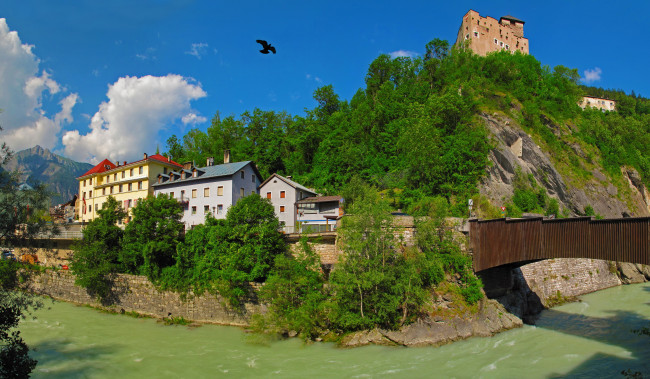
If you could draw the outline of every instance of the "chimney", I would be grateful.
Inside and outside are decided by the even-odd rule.
[[[192,169],[193,163],[192,161],[187,161],[183,163],[183,169],[190,170]]]
[[[224,150],[224,164],[230,163],[230,151],[231,150],[228,149]]]
[[[171,163],[171,156],[169,156],[167,158],[169,163],[170,161]]]
[[[292,176],[288,176],[286,177],[288,180],[292,180]]]
[[[123,161],[123,165],[126,165],[127,163],[127,161]]]
[[[142,159],[146,160],[148,157],[147,153],[144,153],[144,158]]]
[[[212,157],[208,157],[206,161],[206,167],[209,167],[214,165],[214,158]]]

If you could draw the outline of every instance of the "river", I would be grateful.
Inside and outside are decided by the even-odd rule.
[[[305,344],[297,339],[271,341],[243,332],[240,328],[208,325],[194,328],[183,326],[166,326],[153,320],[104,313],[88,308],[61,302],[48,303],[49,308],[37,311],[37,319],[22,321],[20,328],[25,339],[33,350],[32,354],[39,362],[33,374],[34,378],[147,378],[258,377],[298,378],[313,377],[379,377],[534,378],[567,377],[602,378],[622,377],[621,370],[629,369],[650,375],[650,336],[637,335],[631,331],[650,326],[650,283],[611,288],[581,297],[582,301],[563,305],[543,312],[536,326],[526,326],[487,338],[474,338],[440,347],[407,348],[372,346],[350,349],[341,349],[330,343]]]

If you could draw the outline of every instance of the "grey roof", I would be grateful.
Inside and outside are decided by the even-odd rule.
[[[505,19],[510,20],[517,22],[519,22],[523,24],[525,23],[524,21],[510,15],[505,15],[507,16],[502,16],[501,19]]]
[[[334,195],[336,196],[319,196],[306,198],[296,202],[298,204],[314,203],[329,202],[339,202],[343,198],[340,196]]]
[[[192,177],[192,170],[178,170],[180,171],[184,171],[190,175],[183,179],[176,179],[173,181],[167,180],[161,183],[154,183],[153,186],[155,187],[178,183],[182,183],[216,177],[231,176],[239,171],[249,164],[252,164],[255,173],[260,179],[260,175],[256,167],[252,161],[244,161],[240,162],[237,162],[199,168],[196,168],[197,172],[197,177]],[[169,174],[175,174],[176,177],[180,175],[176,172],[172,172]],[[164,178],[167,175],[160,175]]]
[[[315,191],[304,186],[287,178],[280,175],[276,173],[274,173],[260,185],[260,188],[270,181],[274,176],[280,179],[288,184],[293,187],[304,191],[316,194],[316,191]]]

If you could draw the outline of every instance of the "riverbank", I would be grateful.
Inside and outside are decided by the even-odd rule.
[[[472,309],[460,307],[453,297],[443,294],[432,300],[428,313],[417,321],[396,331],[376,329],[348,334],[341,339],[340,345],[347,347],[363,346],[368,344],[409,346],[442,345],[476,336],[487,337],[511,329],[521,327],[524,323],[533,324],[541,311],[577,296],[634,281],[639,282],[650,279],[650,267],[622,264],[622,271],[610,262],[581,259],[557,259],[534,263],[510,271],[511,285],[493,300],[484,298]],[[82,304],[119,313],[133,312],[161,319],[173,317],[200,323],[248,327],[252,315],[266,312],[266,307],[253,296],[239,308],[234,310],[227,306],[221,297],[209,294],[183,296],[175,292],[158,290],[146,277],[120,274],[115,276],[113,282],[113,296],[108,303],[101,303],[88,294],[86,290],[74,284],[75,277],[71,272],[62,270],[47,270],[32,276],[26,284],[30,291],[56,299],[77,304]]]

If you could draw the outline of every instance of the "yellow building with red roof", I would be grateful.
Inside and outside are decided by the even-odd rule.
[[[124,222],[130,221],[130,209],[136,205],[139,200],[153,194],[152,184],[156,182],[159,174],[167,174],[168,171],[177,170],[183,166],[159,154],[149,156],[145,153],[143,159],[129,163],[125,161],[120,166],[120,162],[114,163],[106,159],[78,178],[79,184],[78,208],[79,221],[86,222],[91,221],[99,216],[97,212],[111,195],[120,203],[128,215]]]

